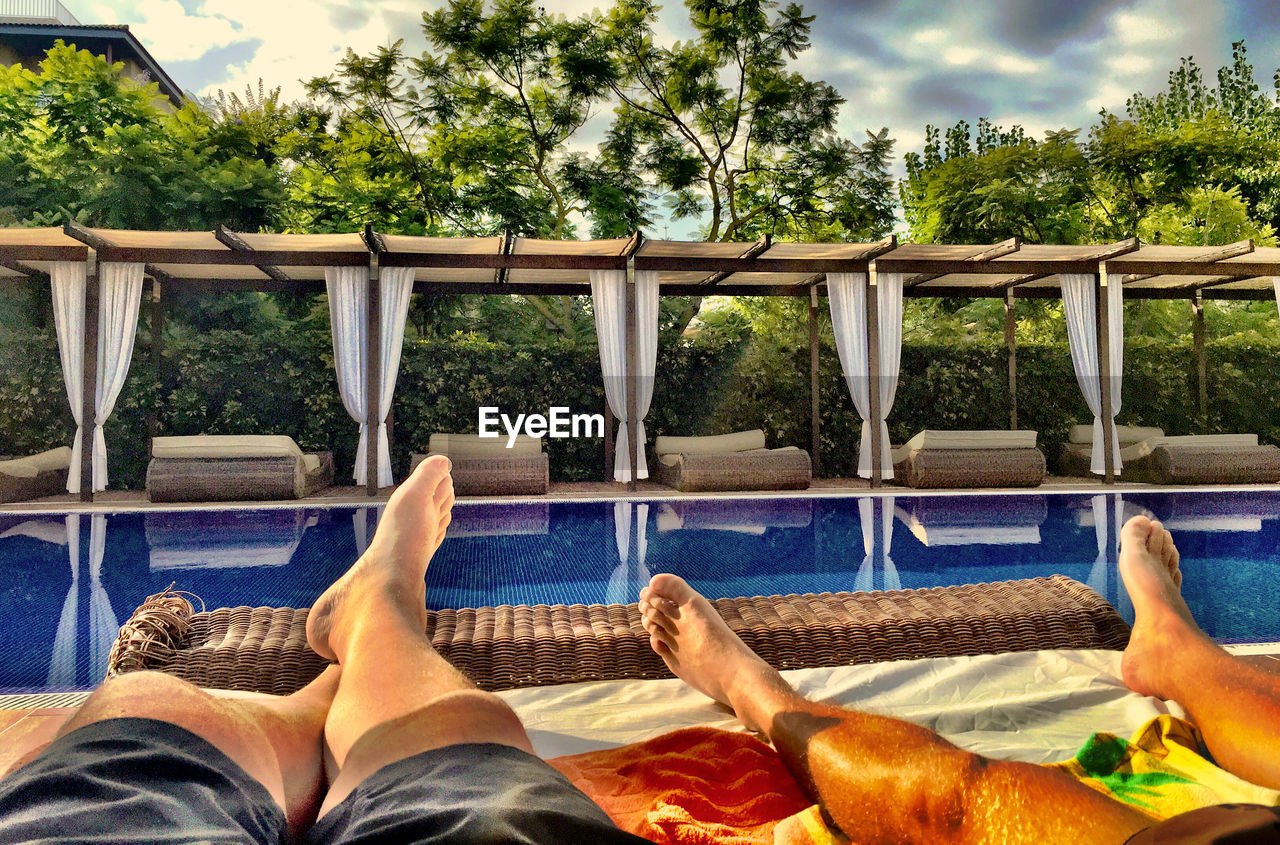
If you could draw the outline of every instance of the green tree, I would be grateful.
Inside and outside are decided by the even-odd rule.
[[[826,82],[809,80],[787,66],[807,50],[814,18],[793,2],[771,17],[777,4],[766,0],[686,0],[696,39],[662,47],[654,35],[658,6],[648,0],[621,0],[599,19],[615,67],[609,81],[619,103],[602,153],[605,159],[634,172],[665,199],[674,219],[695,218],[702,221],[702,237],[712,241],[749,240],[763,233],[825,239],[871,238],[887,233],[892,224],[892,195],[886,167],[893,147],[885,129],[869,135],[861,147],[836,135],[835,124],[843,98]]]
[[[452,0],[446,7],[423,17],[431,49],[418,59],[407,60],[399,43],[364,58],[349,54],[335,75],[311,81],[310,92],[344,120],[382,135],[386,148],[418,192],[426,222],[462,233],[512,232],[543,237],[575,237],[584,226],[595,237],[620,236],[652,224],[653,210],[663,203],[674,218],[699,218],[707,240],[752,240],[766,233],[786,238],[842,240],[882,237],[892,226],[891,140],[883,129],[859,145],[838,136],[833,128],[842,99],[829,84],[808,80],[788,67],[807,47],[812,19],[796,3],[771,16],[776,4],[762,0],[686,3],[697,38],[667,47],[656,44],[656,6],[643,0],[621,0],[611,9],[572,20],[549,13],[529,0]],[[580,302],[529,297],[531,316],[569,335],[588,329],[590,315]],[[582,140],[591,117],[612,105],[613,121],[594,155]],[[696,298],[680,307],[682,327],[698,312]]]
[[[110,64],[103,58],[58,42],[34,73],[17,65],[0,69],[0,220],[10,225],[55,225],[72,220],[93,226],[152,229],[209,229],[220,223],[254,231],[269,223],[278,211],[284,188],[276,172],[243,144],[242,132],[191,102],[171,114],[162,109],[156,84],[141,85],[124,74],[123,63]]]
[[[924,151],[905,155],[907,175],[898,188],[904,212],[914,241],[937,243],[988,243],[1015,236],[1034,243],[1074,243],[1086,237],[1090,206],[1098,203],[1090,184],[1090,168],[1073,130],[1047,132],[1042,142],[1026,137],[1019,126],[1007,131],[980,119],[977,150],[970,146],[969,125],[962,121],[946,133],[945,152],[936,127],[927,127]]]

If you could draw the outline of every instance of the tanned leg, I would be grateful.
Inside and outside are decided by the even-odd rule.
[[[58,737],[91,723],[114,718],[149,718],[173,723],[197,735],[219,749],[255,779],[264,784],[284,813],[295,838],[314,821],[327,786],[322,757],[322,738],[327,712],[338,686],[339,669],[331,666],[310,684],[291,696],[248,696],[228,697],[203,690],[177,678],[155,672],[136,672],[109,679],[62,725]]]
[[[779,673],[754,654],[726,625],[708,601],[677,576],[659,573],[641,593],[640,606],[652,646],[677,676],[703,693],[730,707],[747,727],[764,732],[816,802],[846,835],[858,842],[1036,843],[1049,842],[1118,843],[1151,823],[1146,817],[1057,771],[1032,764],[988,759],[958,748],[928,729],[897,719],[811,702],[798,695]]]
[[[1125,683],[1137,693],[1175,700],[1184,706],[1200,730],[1210,751],[1220,765],[1242,778],[1270,788],[1280,788],[1280,675],[1260,661],[1233,656],[1215,643],[1196,625],[1180,592],[1179,556],[1168,531],[1159,523],[1138,515],[1127,522],[1122,530],[1119,569],[1135,609],[1135,625],[1121,665]]]
[[[428,750],[454,744],[480,742],[509,745],[532,753],[532,746],[516,714],[496,696],[479,691],[432,648],[425,635],[425,575],[428,564],[444,537],[454,499],[447,458],[428,457],[393,494],[367,552],[314,604],[307,622],[308,641],[319,654],[337,660],[343,672],[324,731],[335,775],[321,811],[323,816],[367,777],[384,766]]]

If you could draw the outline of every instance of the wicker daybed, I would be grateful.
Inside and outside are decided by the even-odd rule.
[[[1257,434],[1224,434],[1181,436],[1165,436],[1160,428],[1115,426],[1120,445],[1121,470],[1119,477],[1121,481],[1160,484],[1251,484],[1280,482],[1280,447],[1259,444]],[[1073,427],[1061,455],[1061,472],[1066,475],[1091,477],[1092,426],[1078,425]]]
[[[445,455],[451,459],[454,491],[458,495],[544,495],[549,487],[549,457],[543,452],[541,438],[518,435],[509,448],[507,436],[491,437],[466,434],[438,434],[430,435],[427,454],[412,454],[410,471],[430,455]]]
[[[1047,578],[913,590],[719,599],[712,603],[745,642],[772,665],[784,669],[1045,649],[1122,649],[1128,641],[1129,626],[1101,596],[1076,581],[1057,575]],[[495,690],[603,680],[671,677],[652,649],[635,603],[610,605],[505,606],[428,612],[427,633],[436,649],[484,690]],[[142,607],[122,628],[111,658],[112,672],[157,669],[204,687],[286,694],[301,688],[327,664],[306,646],[305,631],[308,609],[243,607],[174,615],[167,627],[177,635],[167,644],[156,638],[155,613]],[[130,648],[130,642],[145,642],[146,648]]]
[[[63,446],[28,457],[0,461],[0,503],[27,501],[65,492],[72,452],[69,447]]]
[[[268,435],[154,437],[146,482],[148,496],[152,502],[185,502],[300,499],[333,485],[333,461],[331,452],[304,454],[291,437]]]
[[[915,488],[993,488],[1038,486],[1047,474],[1044,454],[1036,447],[1037,432],[1029,430],[946,431],[925,429],[892,452],[895,482]]]
[[[679,437],[661,436],[655,439],[654,449],[658,482],[684,492],[737,491],[761,491],[809,488],[812,477],[810,457],[806,451],[795,447],[767,449],[763,430],[757,429],[722,435],[699,437]]]

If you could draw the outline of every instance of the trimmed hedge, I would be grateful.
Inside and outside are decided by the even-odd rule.
[[[140,489],[145,482],[148,416],[158,408],[157,434],[280,433],[294,437],[304,449],[333,449],[339,483],[350,483],[358,432],[339,398],[328,337],[315,333],[214,331],[169,346],[160,373],[142,343],[107,429],[112,488]],[[596,347],[553,339],[538,347],[512,346],[469,335],[405,345],[393,411],[393,468],[402,477],[412,451],[423,449],[432,431],[476,431],[478,405],[494,405],[509,413],[544,413],[552,404],[568,406],[574,413],[603,413],[604,399]],[[808,351],[756,342],[744,356],[744,343],[706,334],[662,347],[647,434],[702,434],[756,427],[765,428],[770,444],[809,447]],[[1208,421],[1196,420],[1192,343],[1159,344],[1131,339],[1126,351],[1123,423],[1160,426],[1170,434],[1256,431],[1264,442],[1280,443],[1280,345],[1230,339],[1208,343]],[[890,426],[890,438],[900,443],[922,428],[1004,429],[1009,425],[1004,345],[977,343],[954,346],[906,346]],[[71,442],[73,430],[53,334],[39,332],[10,341],[0,357],[0,454],[27,454]],[[1052,467],[1070,425],[1091,419],[1076,382],[1065,343],[1018,348],[1019,427],[1036,429]],[[820,383],[823,474],[849,475],[860,428],[833,346],[823,345]],[[554,480],[589,480],[603,477],[603,444],[599,439],[547,440]]]
[[[1159,426],[1171,435],[1228,432],[1256,432],[1263,443],[1280,443],[1280,345],[1228,339],[1207,343],[1207,421],[1197,421],[1193,347],[1189,338],[1177,343],[1130,341],[1126,347],[1122,409],[1118,418],[1123,424]],[[899,381],[889,422],[890,440],[900,444],[922,429],[1008,429],[1009,415],[1006,350],[1003,343],[903,346]],[[752,349],[737,369],[727,395],[715,414],[712,431],[763,426],[769,434],[770,446],[793,445],[808,449],[811,443],[808,376],[808,348],[785,351]],[[1021,346],[1017,352],[1018,427],[1036,430],[1052,471],[1071,426],[1092,419],[1075,377],[1067,343]],[[833,345],[823,342],[819,383],[822,475],[851,475],[861,427]]]
[[[304,450],[332,449],[337,483],[351,484],[359,428],[342,407],[329,339],[321,333],[276,331],[257,336],[235,331],[213,331],[166,347],[161,373],[143,343],[137,344],[130,373],[106,428],[111,489],[141,489],[145,484],[149,415],[157,410],[157,435],[274,433],[291,435]],[[396,477],[404,477],[412,452],[425,450],[430,433],[441,431],[475,432],[479,405],[495,405],[508,414],[546,413],[553,404],[567,406],[575,413],[604,413],[604,398],[597,347],[552,339],[540,347],[510,346],[470,336],[405,344],[392,414],[392,460]],[[74,427],[63,386],[56,339],[45,331],[8,344],[0,361],[0,454],[25,455],[72,442]],[[742,343],[711,337],[662,349],[653,405],[647,425],[650,435],[702,426],[726,388]],[[593,480],[603,477],[602,439],[546,440],[554,480]]]

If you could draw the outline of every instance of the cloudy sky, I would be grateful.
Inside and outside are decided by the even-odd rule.
[[[815,17],[812,49],[801,57],[797,66],[806,76],[831,82],[847,100],[841,112],[841,134],[861,141],[865,128],[889,127],[900,163],[902,153],[920,148],[926,123],[944,126],[985,116],[1002,125],[1020,124],[1037,137],[1046,130],[1090,126],[1101,108],[1121,113],[1129,93],[1159,91],[1182,56],[1193,56],[1210,79],[1230,58],[1232,42],[1245,39],[1259,82],[1268,90],[1280,60],[1280,0],[989,0],[946,3],[929,0],[809,0],[804,9]],[[220,88],[240,92],[260,79],[289,98],[301,96],[301,80],[330,73],[347,48],[363,53],[402,37],[411,54],[426,50],[420,14],[444,5],[442,0],[62,0],[81,23],[126,23],[180,86],[206,96]],[[668,0],[662,14],[662,38],[677,39],[691,34],[682,1]],[[572,16],[606,4],[600,0],[544,0],[547,8]]]

